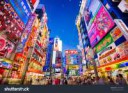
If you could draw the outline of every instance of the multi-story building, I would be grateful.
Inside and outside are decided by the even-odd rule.
[[[44,76],[43,71],[42,69],[45,64],[46,58],[47,47],[49,38],[49,33],[47,25],[47,17],[42,17],[42,20],[38,19],[38,15],[36,14],[31,14],[30,18],[23,33],[21,37],[21,39],[19,43],[15,52],[16,53],[14,58],[13,67],[8,77],[11,78],[9,84],[16,82],[14,83],[24,83],[32,78],[33,79],[35,79]],[[43,13],[45,13],[44,11]]]
[[[86,60],[88,60],[92,65],[96,64],[100,76],[102,72],[102,75],[111,75],[116,71],[125,75],[127,75],[126,74],[122,72],[127,70],[127,65],[128,55],[126,51],[127,51],[128,35],[127,21],[128,21],[127,7],[122,5],[123,4],[127,5],[127,3],[125,0],[119,1],[121,0],[111,0],[113,1],[107,0],[82,0],[81,8],[80,9],[79,16],[81,16],[85,19],[83,20],[84,22],[86,27],[82,27],[84,30],[85,28],[87,32],[85,32],[88,36],[89,41],[90,45],[85,51]],[[79,23],[80,18],[77,18],[77,26],[79,33],[83,34],[80,31],[80,27],[78,29],[78,24],[80,25],[80,21]],[[119,72],[119,70],[120,69],[123,71]],[[86,39],[87,38],[83,36],[83,38],[84,38]],[[85,46],[84,44],[83,42],[83,46]],[[95,63],[93,62],[95,59]],[[85,42],[88,43],[88,41]],[[116,1],[118,2],[113,2]]]
[[[54,38],[49,38],[48,48],[47,49],[47,53],[45,65],[43,68],[44,73],[45,71],[45,76],[50,76],[51,75],[52,67],[52,62],[53,48],[54,42]]]
[[[17,45],[20,40],[22,34],[23,34],[25,27],[26,26],[28,21],[29,21],[31,14],[30,8],[28,6],[28,2],[27,4],[26,0],[22,1],[22,3],[21,4],[20,0],[1,0],[0,3],[0,13],[1,11],[0,16],[0,44],[1,42],[0,51],[0,55],[1,59],[0,60],[1,60],[0,64],[1,62],[0,70],[0,74],[2,77],[2,81],[0,81],[0,83],[4,83],[4,81],[8,80],[6,79],[13,66],[13,61],[12,61],[14,57],[13,58],[13,54],[15,54],[15,51],[17,47]],[[20,7],[20,11],[18,10]]]
[[[66,74],[69,76],[76,76],[80,74],[81,68],[82,59],[81,56],[81,52],[79,52],[76,50],[65,50],[65,54],[66,68]]]
[[[55,69],[51,70],[54,72],[52,73],[56,73],[54,74],[60,77],[61,76],[62,68],[62,40],[61,42],[60,38],[57,37],[55,38],[54,39],[53,51],[52,56],[52,67]]]

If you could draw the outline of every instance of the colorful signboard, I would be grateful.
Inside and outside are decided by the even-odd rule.
[[[26,25],[28,21],[31,14],[31,11],[29,6],[26,0],[9,0],[10,2],[10,3],[18,15],[25,25]]]
[[[17,48],[16,52],[22,52],[26,42],[27,42],[28,37],[31,31],[33,23],[36,17],[34,14],[32,15],[31,16],[25,29],[23,33],[20,41]]]
[[[69,65],[68,68],[70,70],[78,70],[79,69],[79,65]]]
[[[110,32],[106,37],[99,42],[100,43],[96,45],[96,51],[97,53],[103,50],[104,49],[113,42],[113,38],[111,37]]]
[[[78,51],[76,50],[67,50],[66,49],[65,54],[78,54]]]
[[[78,64],[78,60],[77,56],[79,56],[77,54],[73,54],[69,55],[70,54],[66,55],[66,64],[75,64],[73,65]]]
[[[12,65],[9,63],[3,61],[1,62],[0,60],[0,67],[10,69],[12,68]]]
[[[77,56],[78,55],[74,54],[70,56],[71,62],[71,64],[78,64],[77,57]]]
[[[122,35],[122,34],[121,30],[117,27],[115,27],[110,33],[113,38],[114,42],[115,41],[121,37]]]
[[[85,5],[84,17],[87,29],[88,31],[90,27],[95,18],[98,11],[101,5],[102,4],[98,1],[100,0],[87,0],[86,7]]]
[[[125,24],[121,19],[114,19],[115,22],[120,29],[127,40],[128,40],[128,28]]]
[[[111,44],[102,51],[97,54],[98,56],[98,58],[100,65],[103,65],[111,62],[114,61],[114,57],[113,57],[116,52],[116,45],[113,43]]]
[[[49,41],[47,53],[47,56],[45,64],[47,66],[48,65],[49,66],[51,61],[53,48],[54,40],[54,38],[50,38]]]
[[[125,41],[125,42],[116,47],[114,43],[113,43],[107,47],[107,48],[102,51],[103,52],[98,53],[98,57],[100,65],[104,65],[108,63],[116,61],[124,58],[128,56],[128,41]]]
[[[0,57],[6,57],[10,55],[11,55],[12,51],[13,51],[14,47],[13,43],[7,40],[7,38],[6,40],[4,36],[1,36],[0,39]]]
[[[99,10],[93,23],[92,26],[91,26],[88,34],[90,41],[91,46],[93,47],[107,34],[110,30],[110,28],[111,30],[113,26],[114,28],[114,24],[115,25],[113,20],[107,11],[104,7],[105,6],[101,6]]]

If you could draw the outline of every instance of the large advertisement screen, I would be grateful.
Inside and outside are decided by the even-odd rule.
[[[26,0],[9,0],[12,6],[18,15],[24,23],[26,25],[29,19],[31,12],[31,11]]]
[[[87,28],[87,30],[88,30],[94,20],[95,17],[101,5],[101,3],[97,0],[87,0],[87,2],[84,13],[84,17]]]
[[[111,28],[115,26],[113,25],[115,25],[113,20],[107,11],[104,7],[105,6],[101,6],[99,10],[93,23],[89,30],[88,34],[90,41],[91,46],[94,47],[107,33],[111,30],[109,29],[113,29]]]

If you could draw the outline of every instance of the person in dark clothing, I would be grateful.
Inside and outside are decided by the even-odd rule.
[[[63,85],[67,85],[67,79],[65,77],[63,80]]]
[[[117,75],[119,76],[119,83],[118,81],[119,85],[122,85],[127,84],[125,79],[124,78],[122,74]]]
[[[113,80],[110,76],[107,77],[108,81],[108,84],[112,85],[115,84]]]

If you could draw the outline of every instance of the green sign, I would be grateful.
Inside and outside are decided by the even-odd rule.
[[[101,51],[111,44],[112,42],[113,44],[113,39],[111,35],[110,36],[110,32],[106,37],[99,42],[99,44],[97,44],[95,48],[96,48],[96,51],[97,53]]]

